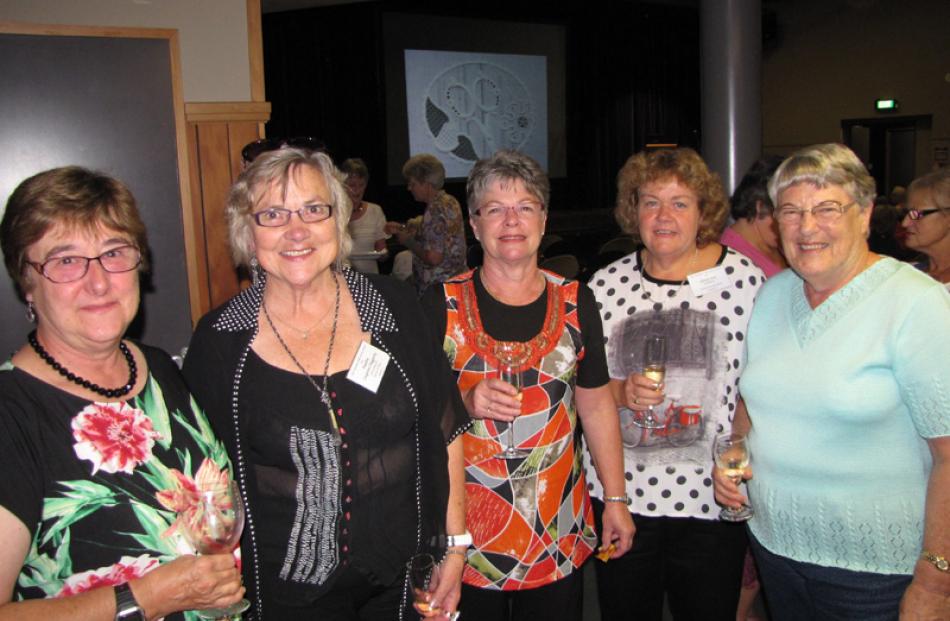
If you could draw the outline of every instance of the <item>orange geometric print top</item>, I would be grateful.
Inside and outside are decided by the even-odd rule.
[[[596,544],[593,516],[581,462],[574,394],[577,363],[584,355],[577,309],[577,283],[543,271],[547,284],[547,307],[541,332],[520,347],[528,359],[522,367],[524,383],[521,414],[514,427],[516,447],[531,450],[527,457],[507,460],[493,457],[507,445],[508,424],[488,419],[476,420],[464,437],[466,477],[466,524],[475,542],[468,552],[463,581],[468,585],[499,590],[516,590],[540,587],[567,576],[584,562]],[[498,361],[493,352],[497,341],[485,332],[478,310],[472,270],[445,282],[447,321],[444,348],[463,393],[496,372]]]

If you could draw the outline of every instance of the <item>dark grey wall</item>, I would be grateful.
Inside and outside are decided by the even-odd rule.
[[[53,167],[74,164],[100,170],[123,180],[135,195],[148,230],[152,262],[151,277],[143,280],[142,307],[128,335],[171,351],[186,345],[191,331],[181,207],[169,42],[163,39],[21,35],[0,34],[0,209],[4,209],[10,193],[24,178]],[[4,275],[0,289],[0,361],[23,342],[30,327],[10,279]]]

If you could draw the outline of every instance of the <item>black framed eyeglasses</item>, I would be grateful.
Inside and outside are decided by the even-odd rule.
[[[264,227],[279,227],[284,226],[290,222],[292,214],[296,213],[303,222],[308,223],[320,222],[326,220],[332,216],[332,206],[328,204],[319,203],[315,203],[296,210],[291,210],[284,208],[275,207],[262,210],[254,213],[253,218],[258,225]]]
[[[943,211],[950,211],[950,207],[937,207],[939,208],[921,209],[911,209],[907,210],[906,214],[910,219],[915,221],[931,214]]]
[[[326,146],[324,142],[318,139],[311,137],[293,137],[289,138],[267,138],[254,141],[244,146],[241,152],[244,163],[249,164],[262,154],[267,152],[281,149],[286,147],[299,148],[314,151],[326,152]]]
[[[38,272],[53,283],[62,284],[77,281],[86,275],[91,261],[97,261],[106,272],[113,273],[123,273],[136,269],[141,263],[141,252],[133,245],[124,245],[110,249],[95,257],[71,256],[64,256],[52,258],[42,263],[27,261]]]

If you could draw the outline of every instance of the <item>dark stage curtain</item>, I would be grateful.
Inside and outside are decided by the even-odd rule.
[[[696,4],[653,4],[634,2],[454,2],[437,15],[472,18],[475,34],[484,19],[562,24],[566,28],[567,76],[567,177],[552,180],[552,210],[579,210],[609,207],[615,202],[615,177],[626,158],[652,141],[700,147],[699,15]],[[361,155],[374,171],[366,197],[382,202],[388,214],[397,219],[417,212],[403,186],[386,186],[385,110],[387,91],[383,71],[382,21],[387,12],[436,14],[436,10],[415,3],[386,1],[361,3],[264,15],[263,25],[266,93],[273,106],[272,119],[267,126],[267,136],[313,135],[323,139],[336,159]],[[446,190],[463,200],[464,186],[449,183]]]

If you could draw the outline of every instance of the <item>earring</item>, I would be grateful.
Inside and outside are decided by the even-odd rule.
[[[34,307],[32,301],[28,301],[27,304],[25,315],[27,319],[30,323],[36,323],[36,315]]]
[[[259,263],[256,257],[251,257],[249,264],[249,269],[253,287],[259,286],[260,275],[259,273],[260,267]]]

